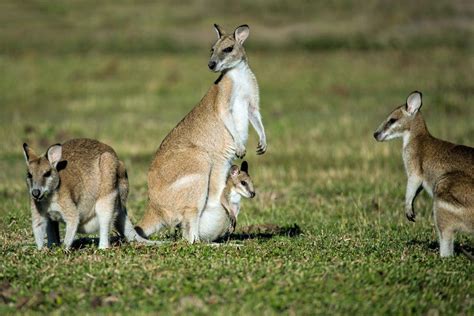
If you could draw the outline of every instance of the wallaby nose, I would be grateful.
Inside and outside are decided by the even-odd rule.
[[[212,61],[211,60],[208,64],[208,67],[212,70],[214,70],[216,66],[216,62]]]
[[[373,137],[377,140],[378,140],[378,136],[381,134],[379,132],[375,132],[373,135]]]
[[[255,192],[251,192],[250,195],[251,198],[254,198],[256,194]]]
[[[38,198],[39,197],[41,192],[40,191],[39,189],[33,189],[31,193],[34,198]]]

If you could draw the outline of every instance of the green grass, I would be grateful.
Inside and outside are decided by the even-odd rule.
[[[87,2],[71,2],[14,1],[1,3],[11,11],[0,10],[0,19],[9,23],[0,32],[0,137],[0,313],[57,313],[274,314],[474,314],[473,264],[462,254],[440,260],[429,197],[422,193],[416,202],[417,223],[407,222],[403,209],[405,182],[400,140],[381,144],[374,141],[371,134],[384,117],[414,89],[424,92],[423,112],[432,135],[473,146],[474,88],[472,43],[463,34],[473,29],[463,23],[472,18],[472,9],[457,2],[424,3],[425,7],[388,5],[388,9],[372,3],[367,12],[350,1],[335,2],[325,8],[307,1],[285,9],[283,2],[274,2],[271,13],[258,14],[269,4],[259,1],[246,1],[240,6],[207,6],[137,3],[109,2],[93,7]],[[216,76],[207,70],[208,49],[214,35],[210,25],[225,19],[227,28],[247,21],[252,27],[247,53],[261,88],[261,107],[270,147],[264,156],[256,156],[256,133],[251,132],[247,157],[258,195],[254,200],[244,200],[235,237],[244,237],[239,248],[226,245],[217,248],[178,241],[158,248],[124,244],[100,252],[94,244],[68,253],[60,249],[37,251],[34,245],[24,176],[26,171],[20,145],[25,141],[42,152],[50,144],[76,137],[96,138],[114,147],[129,169],[131,191],[128,205],[134,224],[142,217],[146,203],[146,174],[154,152],[170,129],[200,100]],[[248,225],[273,224],[286,228],[298,224],[301,234],[286,234],[284,229],[269,234],[248,233]],[[292,30],[309,27],[317,23],[316,31],[303,32],[299,40],[287,39],[285,24]],[[473,236],[460,234],[456,242],[473,251]],[[453,25],[458,32],[432,31],[427,20],[436,25]],[[429,44],[412,40],[432,33]],[[157,38],[174,39],[171,50]],[[420,27],[410,18],[422,11]],[[277,28],[282,36],[273,36],[270,29]],[[463,37],[462,45],[449,45]],[[368,21],[364,16],[380,12]],[[136,38],[137,45],[128,42],[129,37]],[[357,44],[339,43],[342,38]]]

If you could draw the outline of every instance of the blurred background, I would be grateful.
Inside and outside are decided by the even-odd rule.
[[[473,65],[474,5],[473,1],[366,1],[363,5],[357,1],[199,1],[1,1],[0,6],[0,139],[0,190],[7,196],[24,191],[21,144],[25,141],[42,153],[50,144],[76,137],[97,138],[113,146],[128,166],[132,184],[132,203],[136,203],[139,214],[146,199],[146,172],[154,152],[165,135],[203,96],[217,75],[207,70],[209,50],[216,38],[212,23],[218,23],[231,33],[236,26],[246,23],[251,26],[251,34],[246,44],[248,57],[261,87],[261,107],[269,141],[269,153],[257,159],[255,154],[256,136],[251,136],[247,158],[258,176],[257,187],[269,195],[261,197],[260,211],[275,203],[274,199],[292,188],[306,197],[329,188],[333,180],[339,186],[360,186],[357,182],[346,183],[340,180],[369,173],[374,176],[363,181],[377,183],[377,172],[394,172],[403,183],[398,144],[375,144],[371,137],[372,132],[392,108],[404,102],[409,92],[416,89],[424,92],[424,108],[430,129],[438,136],[472,145],[474,133],[472,96],[474,92]]]
[[[20,297],[43,292],[49,303],[25,301],[44,312],[62,306],[62,312],[79,305],[84,310],[97,306],[97,297],[115,294],[115,312],[164,307],[171,313],[183,295],[197,295],[212,308],[223,312],[255,311],[319,313],[384,314],[404,310],[406,314],[430,314],[434,305],[443,314],[472,312],[469,267],[461,255],[440,265],[429,199],[424,193],[417,201],[417,225],[406,222],[403,205],[406,178],[401,157],[401,142],[376,143],[371,134],[394,107],[404,103],[410,91],[421,90],[424,96],[422,111],[432,135],[474,147],[474,0],[331,1],[279,0],[209,1],[126,1],[0,0],[0,251],[5,259],[0,268],[0,279],[7,279]],[[216,38],[213,22],[230,32],[245,22],[250,25],[250,36],[245,45],[250,64],[259,82],[262,114],[269,145],[266,155],[256,156],[257,135],[251,130],[246,155],[257,192],[256,199],[243,201],[237,232],[245,226],[264,223],[301,228],[301,237],[277,236],[268,240],[248,240],[245,248],[215,251],[204,248],[171,245],[161,248],[117,247],[100,257],[94,247],[75,253],[37,254],[34,250],[25,180],[26,170],[21,144],[25,142],[42,154],[49,145],[78,137],[96,138],[112,146],[127,166],[130,180],[129,213],[134,224],[142,217],[147,199],[146,172],[163,137],[195,106],[218,76],[207,69],[210,48]],[[0,289],[6,298],[9,283],[3,283]]]

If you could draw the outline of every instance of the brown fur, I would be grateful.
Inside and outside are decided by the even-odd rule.
[[[66,222],[66,233],[64,244],[66,248],[70,247],[77,232],[91,233],[100,229],[101,234],[99,248],[107,248],[109,244],[108,236],[109,230],[115,223],[120,233],[130,240],[142,240],[134,231],[128,219],[125,206],[128,194],[128,181],[124,164],[118,160],[117,155],[111,147],[95,140],[87,139],[73,139],[61,145],[52,145],[44,156],[39,156],[29,147],[25,143],[24,151],[28,169],[27,183],[31,194],[31,207],[35,237],[38,248],[42,249],[45,233],[48,238],[48,246],[60,243],[58,222]],[[34,189],[40,190],[41,194],[35,197],[33,193]]]
[[[474,232],[474,148],[455,144],[435,138],[429,133],[424,120],[419,109],[421,105],[421,93],[413,92],[407,100],[407,104],[401,106],[394,110],[375,132],[374,137],[379,141],[400,137],[404,137],[403,157],[408,178],[406,202],[406,212],[407,218],[414,221],[415,215],[413,204],[417,194],[422,187],[433,197],[433,210],[440,241],[440,252],[442,256],[452,255],[453,249],[454,231]]]
[[[240,203],[234,203],[232,200],[232,195],[237,194],[249,198],[255,197],[255,191],[253,183],[248,173],[248,168],[247,170],[239,169],[239,167],[234,164],[231,168],[229,175],[226,182],[226,185],[221,197],[221,202],[228,215],[229,219],[231,223],[230,228],[227,232],[231,233],[234,231],[237,223],[237,217],[240,211]]]
[[[235,82],[231,74],[235,72],[230,65],[237,63],[246,66],[246,59],[242,44],[234,38],[232,41],[235,51],[224,60],[220,61],[219,67],[223,67],[221,77],[209,90],[197,106],[191,110],[165,138],[156,153],[148,173],[149,204],[144,216],[137,228],[142,236],[147,236],[159,230],[164,226],[174,226],[181,224],[183,231],[183,236],[191,243],[199,240],[199,222],[202,212],[207,208],[221,207],[220,199],[232,160],[236,155],[242,157],[245,153],[245,140],[240,138],[235,126],[235,113],[232,109],[231,99],[233,95]],[[263,153],[266,149],[266,142],[257,103],[249,99],[248,111],[252,124],[260,124],[256,128],[260,137],[259,152]],[[231,38],[221,36],[213,47],[214,52],[221,51]],[[250,77],[251,84],[257,85],[252,73]],[[246,74],[251,73],[247,65]],[[258,95],[258,87],[254,89]]]

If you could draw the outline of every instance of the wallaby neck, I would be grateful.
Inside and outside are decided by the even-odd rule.
[[[231,192],[232,192],[233,184],[232,180],[231,179],[230,175],[229,175],[226,180],[226,184],[224,189],[223,194],[227,200],[229,200]]]
[[[250,68],[246,60],[244,59],[239,62],[236,66],[226,71],[225,75],[226,75],[230,76],[233,80],[233,81],[237,80],[241,80],[243,76],[244,77],[249,75],[253,75],[253,73]]]
[[[403,148],[406,148],[412,145],[414,141],[416,141],[422,139],[426,137],[431,137],[421,113],[417,113],[411,124],[410,128],[405,134],[403,137]]]

